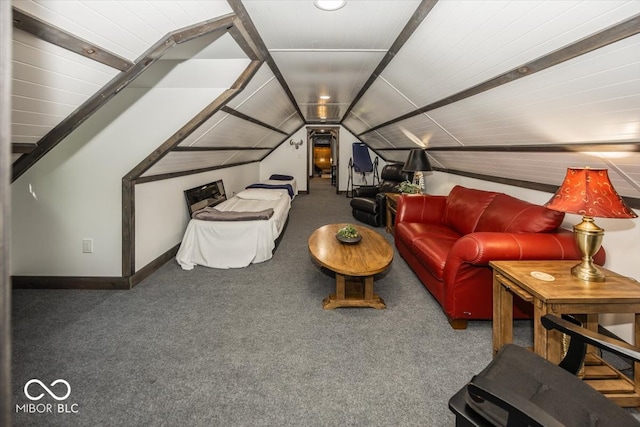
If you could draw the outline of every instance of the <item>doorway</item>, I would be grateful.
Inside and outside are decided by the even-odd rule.
[[[336,188],[336,194],[339,193],[338,185],[339,181],[338,170],[339,172],[339,127],[325,126],[327,127],[307,127],[307,140],[309,149],[308,158],[309,160],[307,180],[312,179],[326,179],[330,180],[330,184]]]

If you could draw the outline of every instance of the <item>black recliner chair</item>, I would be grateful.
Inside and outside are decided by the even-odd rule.
[[[355,218],[370,225],[378,227],[385,224],[386,214],[386,198],[384,193],[388,192],[393,193],[399,193],[398,186],[402,181],[413,180],[413,173],[403,171],[404,163],[391,163],[384,166],[381,172],[381,181],[379,185],[375,186],[363,186],[353,189],[353,197],[350,203],[352,209],[352,213]]]

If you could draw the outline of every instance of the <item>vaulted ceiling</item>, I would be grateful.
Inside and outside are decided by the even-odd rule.
[[[257,0],[168,2],[162,1],[61,2],[14,0],[13,120],[14,174],[15,179],[123,89],[204,87],[223,79],[222,70],[235,70],[236,80],[193,120],[165,139],[132,173],[132,178],[148,180],[261,160],[303,125],[341,124],[386,161],[405,161],[409,149],[425,145],[435,167],[452,173],[558,186],[568,166],[607,167],[618,192],[631,199],[640,199],[640,2],[632,0],[553,1],[445,0],[351,0],[339,10],[329,12],[318,9],[312,1]]]

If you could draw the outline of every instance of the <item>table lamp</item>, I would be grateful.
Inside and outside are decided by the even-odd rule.
[[[425,189],[424,184],[424,180],[422,172],[432,170],[430,163],[425,150],[423,149],[412,149],[403,167],[403,171],[414,172],[414,181],[418,181],[422,193]]]
[[[582,261],[571,269],[571,275],[586,281],[600,282],[605,280],[604,274],[593,263],[593,257],[599,249],[604,235],[604,230],[595,224],[594,217],[611,218],[636,218],[637,216],[617,193],[610,181],[607,169],[575,168],[568,168],[564,181],[553,197],[544,205],[548,208],[568,213],[583,215],[582,223],[572,226],[577,244],[582,256]]]

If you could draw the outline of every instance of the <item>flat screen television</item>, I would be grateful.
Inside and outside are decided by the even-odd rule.
[[[208,207],[214,206],[226,200],[226,196],[222,179],[213,182],[195,187],[184,191],[186,202],[190,218],[195,211]]]

